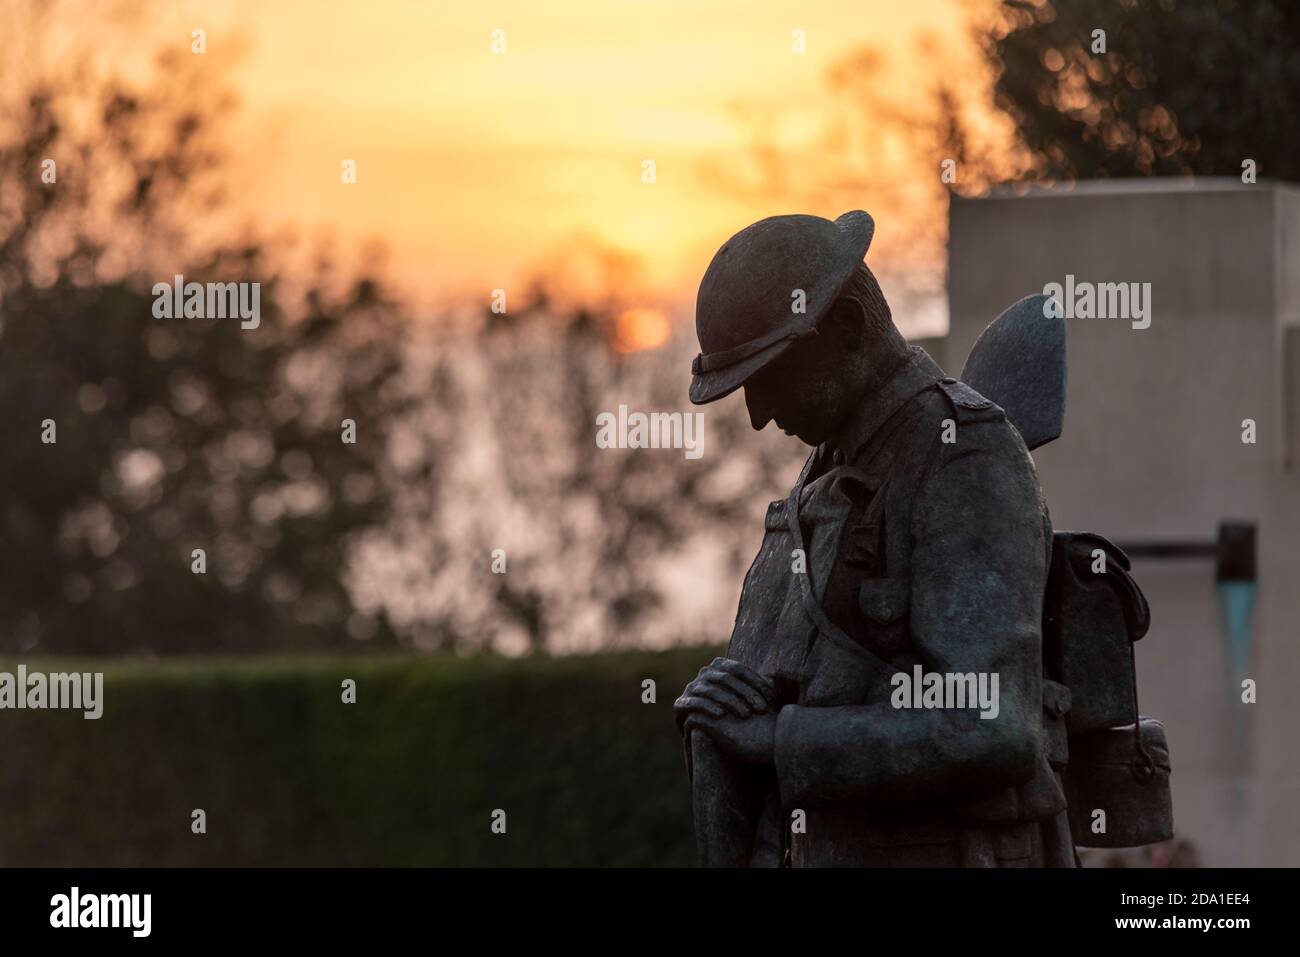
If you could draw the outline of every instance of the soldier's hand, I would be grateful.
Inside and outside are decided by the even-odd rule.
[[[717,718],[732,716],[741,718],[770,711],[775,697],[775,687],[770,680],[737,661],[723,658],[718,658],[701,670],[696,678],[688,684],[673,706],[680,727],[692,713],[700,713]]]
[[[692,713],[685,721],[684,733],[697,729],[702,731],[722,750],[737,760],[748,764],[773,765],[774,759],[777,713],[770,710],[744,718],[730,716],[716,717],[699,712]]]

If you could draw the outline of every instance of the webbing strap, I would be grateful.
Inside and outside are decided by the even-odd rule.
[[[787,507],[787,522],[795,547],[805,556],[804,571],[799,574],[801,599],[805,611],[817,628],[819,632],[860,658],[878,663],[892,670],[892,666],[856,642],[827,616],[815,596],[811,579],[811,564],[804,546],[803,535],[799,518],[799,505],[802,492],[816,456],[815,450],[807,461],[791,494]]]
[[[819,632],[859,657],[879,664],[891,671],[896,667],[865,648],[846,633],[827,616],[816,597],[799,517],[799,509],[802,493],[817,457],[815,448],[805,464],[787,503],[787,522],[794,545],[805,556],[805,570],[800,575],[800,595],[804,610]],[[906,576],[910,571],[906,545],[910,534],[911,502],[937,454],[941,432],[935,432],[922,465],[907,488],[908,496],[906,514],[887,517],[887,562],[891,577]],[[888,468],[890,474],[885,481],[891,483],[885,494],[898,494],[902,491],[892,485],[893,474],[900,457],[896,453]]]

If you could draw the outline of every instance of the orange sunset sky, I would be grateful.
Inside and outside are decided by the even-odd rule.
[[[189,53],[191,29],[205,29],[208,61],[237,90],[240,102],[228,144],[234,211],[260,228],[296,227],[299,236],[327,238],[344,263],[380,240],[388,275],[413,303],[424,308],[487,297],[493,288],[517,289],[539,272],[576,286],[607,281],[592,264],[613,253],[623,265],[616,277],[627,299],[689,315],[696,285],[713,252],[732,232],[766,215],[805,211],[832,217],[850,208],[866,208],[878,221],[870,257],[891,296],[898,276],[942,277],[945,208],[935,198],[936,163],[900,140],[862,97],[884,97],[904,119],[940,76],[953,83],[975,70],[968,18],[983,7],[953,0],[825,0],[821,2],[580,0],[492,2],[293,0],[182,1],[119,5],[128,55],[147,61],[166,43]],[[942,320],[943,304],[895,316],[906,331]],[[846,66],[858,87],[838,88],[831,77]],[[340,182],[345,158],[357,163],[356,185]],[[642,183],[643,161],[654,160],[655,183]],[[792,51],[795,29],[805,31],[806,53]],[[493,30],[504,30],[505,52],[493,53]]]

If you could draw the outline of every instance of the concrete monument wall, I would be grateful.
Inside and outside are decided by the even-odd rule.
[[[1247,675],[1258,683],[1258,704],[1245,704],[1231,676],[1225,627],[1211,559],[1134,560],[1134,574],[1151,602],[1153,628],[1136,646],[1141,710],[1166,722],[1173,766],[1172,785],[1177,832],[1193,841],[1204,865],[1300,865],[1300,492],[1300,189],[1279,184],[1160,180],[1103,183],[952,202],[950,217],[950,332],[939,360],[956,376],[978,333],[1009,304],[1052,283],[1150,283],[1150,319],[1067,317],[1069,387],[1062,438],[1033,453],[1056,528],[1093,530],[1119,542],[1212,540],[1222,520],[1245,519],[1258,524],[1258,586]],[[1243,442],[1245,419],[1255,421],[1255,444]]]

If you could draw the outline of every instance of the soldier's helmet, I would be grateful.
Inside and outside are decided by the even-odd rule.
[[[715,254],[701,282],[697,298],[696,325],[701,352],[693,362],[689,398],[696,405],[725,397],[788,349],[798,339],[816,334],[816,325],[841,294],[871,244],[874,220],[864,211],[850,211],[833,221],[810,215],[774,216],[752,224],[731,238]]]

